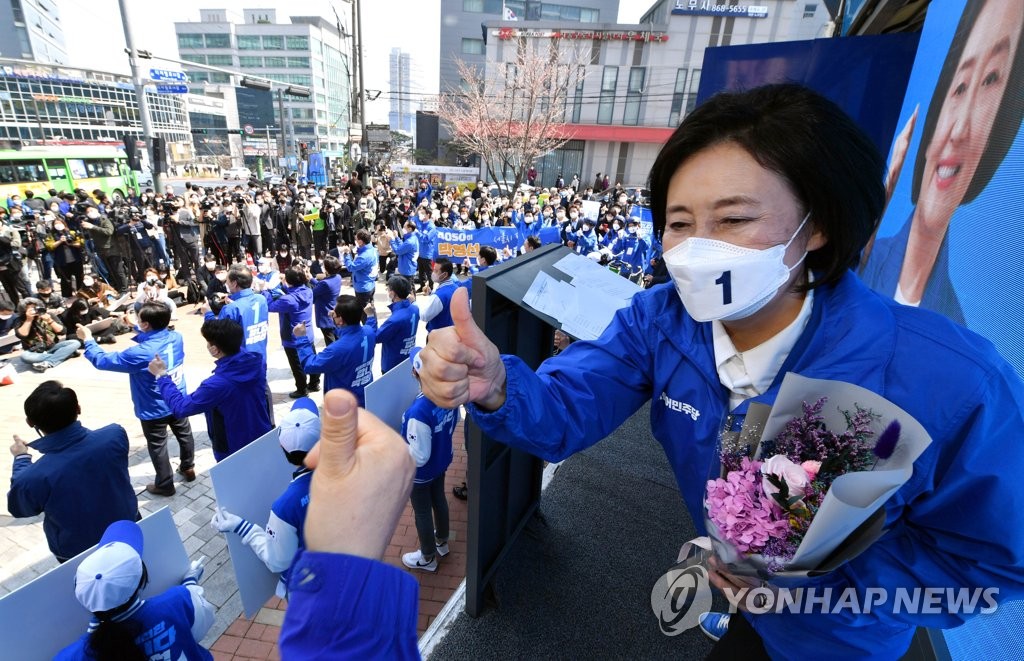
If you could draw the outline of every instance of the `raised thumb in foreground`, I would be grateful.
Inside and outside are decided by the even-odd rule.
[[[486,338],[482,330],[478,327],[473,319],[469,301],[469,293],[466,288],[460,286],[452,296],[450,303],[450,313],[456,333],[463,342],[472,345]]]
[[[351,470],[357,443],[358,404],[355,398],[349,391],[334,388],[325,394],[321,415],[321,435],[320,440],[307,457],[307,465],[325,473],[329,477],[342,477]]]

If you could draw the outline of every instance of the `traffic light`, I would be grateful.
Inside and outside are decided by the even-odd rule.
[[[237,134],[241,135],[245,133],[244,129],[232,129],[228,130],[228,133],[233,134]]]
[[[207,134],[208,130],[204,128],[192,128],[191,131],[192,134]]]

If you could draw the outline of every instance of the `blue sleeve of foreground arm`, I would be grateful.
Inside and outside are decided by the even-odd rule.
[[[324,658],[341,659],[418,659],[417,634],[418,584],[413,577],[401,570],[373,560],[349,555],[309,552],[302,553],[293,566],[289,588],[289,602],[279,642],[282,659]]]

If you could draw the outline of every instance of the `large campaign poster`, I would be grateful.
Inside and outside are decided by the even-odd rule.
[[[1024,375],[1024,191],[1020,186],[1023,150],[1020,133],[1024,104],[1024,51],[1021,47],[1024,2],[996,0],[953,0],[931,3],[889,158],[887,193],[890,197],[880,227],[862,262],[861,275],[871,287],[903,303],[937,311],[991,339],[1020,375]]]

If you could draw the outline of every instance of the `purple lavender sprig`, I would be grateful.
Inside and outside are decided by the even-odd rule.
[[[873,449],[873,452],[877,459],[876,462],[889,459],[893,454],[900,438],[901,428],[899,421],[894,419],[879,436],[878,440]]]

